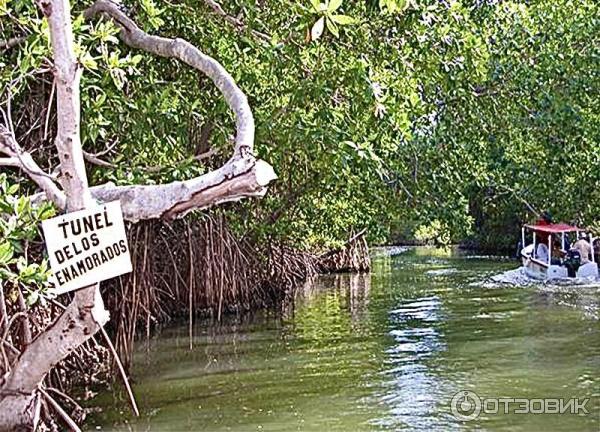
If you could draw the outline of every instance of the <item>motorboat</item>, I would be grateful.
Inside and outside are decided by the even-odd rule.
[[[598,279],[598,266],[595,261],[594,244],[594,238],[590,235],[589,242],[591,249],[591,255],[582,265],[577,264],[575,268],[571,267],[571,273],[569,270],[570,262],[566,258],[568,254],[569,235],[573,233],[578,238],[583,229],[563,223],[545,223],[545,224],[523,225],[521,244],[525,246],[519,251],[525,273],[529,277],[540,280],[575,278],[588,279]],[[527,244],[528,233],[532,233],[532,242]],[[553,246],[558,239],[560,243],[560,250]]]

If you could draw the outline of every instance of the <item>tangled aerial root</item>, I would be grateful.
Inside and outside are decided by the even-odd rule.
[[[343,271],[368,271],[370,266],[369,254],[363,231],[348,241],[344,247],[318,256],[276,243],[254,245],[233,235],[223,214],[208,214],[199,219],[173,221],[147,221],[131,226],[129,230],[129,241],[132,257],[133,272],[105,284],[104,293],[114,329],[117,350],[126,368],[130,367],[134,340],[139,333],[148,335],[154,326],[161,325],[175,318],[187,317],[191,320],[200,313],[219,319],[225,313],[238,313],[284,303],[292,298],[296,286],[316,274]]]
[[[191,327],[194,317],[202,314],[219,319],[226,313],[240,313],[270,306],[292,304],[296,288],[303,282],[320,273],[347,271],[358,272],[368,271],[370,267],[368,248],[362,232],[350,239],[343,247],[318,256],[274,242],[258,245],[237,237],[230,229],[223,214],[207,214],[200,218],[167,222],[158,220],[146,221],[130,226],[128,232],[133,272],[102,284],[103,294],[111,316],[110,324],[117,353],[126,371],[131,368],[134,342],[141,334],[148,337],[153,328],[187,316]],[[69,395],[75,386],[82,391],[77,395],[84,398],[93,396],[92,386],[110,380],[112,357],[104,340],[92,338],[50,372],[38,397],[41,430],[60,430],[59,424],[81,423],[87,412]],[[70,299],[68,294],[46,304],[27,308],[21,290],[4,285],[0,291],[0,376],[4,376],[21,351],[60,314]]]

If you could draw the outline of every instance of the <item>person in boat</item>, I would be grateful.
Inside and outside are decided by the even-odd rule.
[[[536,249],[536,255],[535,257],[539,260],[545,263],[547,262],[549,257],[549,253],[548,246],[543,242],[539,242]]]
[[[590,258],[592,251],[591,245],[588,240],[588,237],[586,233],[580,233],[579,238],[571,248],[578,251],[580,255],[581,265],[583,265],[590,262]]]
[[[549,225],[553,223],[553,219],[551,215],[548,211],[544,211],[541,216],[536,222],[536,225]]]
[[[569,277],[575,277],[576,273],[579,268],[581,264],[581,255],[579,251],[572,248],[568,250],[564,264],[567,269]]]
[[[567,233],[564,238],[564,248],[563,253],[565,253],[571,249],[571,245],[570,241],[569,236]]]
[[[552,244],[551,264],[556,265],[562,265],[563,263],[563,258],[565,257],[566,253],[562,248],[561,240],[557,238],[555,238]]]
[[[549,234],[542,232],[538,233],[538,243],[535,250],[536,252],[535,257],[542,261],[547,262],[548,258],[549,251],[547,246]],[[548,211],[544,211],[539,218],[535,223],[535,225],[544,226],[550,225],[554,222],[551,215]]]

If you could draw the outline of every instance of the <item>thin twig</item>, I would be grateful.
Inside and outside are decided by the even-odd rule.
[[[54,409],[57,413],[65,422],[73,432],[82,432],[76,423],[64,410],[43,388],[38,388],[39,392],[41,393]]]
[[[130,400],[133,412],[138,418],[140,414],[138,408],[136,401],[123,366],[117,353],[115,348],[106,331],[101,325],[100,327],[100,332],[103,336],[114,358],[118,368]]]
[[[115,139],[112,144],[108,145],[105,149],[99,152],[93,154],[94,157],[99,157],[103,156],[107,154],[111,151],[118,145],[119,141],[118,139]]]
[[[32,337],[29,320],[29,316],[27,313],[27,307],[22,291],[17,286],[17,292],[19,309],[26,315],[21,322],[21,335],[23,339],[22,347],[25,347],[31,343]]]
[[[4,334],[5,329],[8,324],[7,319],[7,312],[5,300],[4,295],[4,285],[3,281],[0,281],[0,334]]]
[[[251,29],[242,21],[238,18],[230,15],[225,12],[219,3],[214,0],[204,0],[205,4],[211,8],[214,12],[222,17],[229,23],[239,31],[242,30],[249,30],[251,34],[265,42],[269,42],[272,38],[270,36],[261,32]]]
[[[211,157],[218,153],[218,149],[211,149],[194,157],[193,156],[193,160],[200,161]],[[159,172],[166,167],[160,166],[151,166],[145,168],[145,171],[149,173],[154,173]],[[178,166],[185,162],[185,161],[189,159],[185,159],[174,163],[172,166]]]
[[[113,168],[117,166],[109,162],[103,160],[90,153],[83,151],[83,156],[86,161],[98,166]]]
[[[190,226],[188,221],[186,221],[188,237],[189,261],[189,284],[188,288],[189,292],[188,300],[189,302],[188,306],[189,310],[189,345],[190,351],[193,350],[193,303],[194,281],[194,262],[193,257],[192,238]]]
[[[521,202],[537,217],[541,217],[541,212],[537,210],[537,209],[521,196],[522,195],[513,189],[507,186],[499,184],[494,184],[491,186],[495,186],[508,192],[512,194],[515,198]]]
[[[71,397],[65,393],[55,388],[51,387],[46,387],[45,390],[50,391],[51,391],[56,394],[62,398],[66,400],[76,408],[81,408],[79,404]]]
[[[50,116],[52,109],[52,104],[56,87],[56,80],[53,80],[51,91],[48,103],[46,116],[44,130],[44,136],[43,140],[45,141],[47,140],[48,132],[48,128]]]

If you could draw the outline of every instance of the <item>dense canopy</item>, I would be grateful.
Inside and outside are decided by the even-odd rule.
[[[272,164],[280,178],[265,200],[241,204],[228,209],[240,232],[282,238],[310,248],[334,244],[366,226],[373,241],[422,239],[444,242],[474,239],[483,246],[509,246],[514,239],[498,233],[516,233],[521,221],[535,217],[534,211],[549,210],[558,218],[587,225],[598,224],[600,141],[599,114],[599,7],[598,2],[561,0],[550,2],[402,0],[358,1],[230,1],[220,6],[213,1],[171,3],[145,0],[124,2],[123,8],[148,33],[185,38],[221,62],[248,95],[257,120],[257,155]],[[146,184],[188,178],[218,165],[227,158],[234,126],[226,104],[212,84],[186,65],[127,48],[116,37],[117,29],[111,22],[86,20],[81,13],[89,4],[81,1],[74,4],[78,56],[84,68],[82,95],[82,138],[85,150],[102,160],[93,167],[93,183],[105,182]],[[0,1],[0,28],[5,49],[0,60],[3,109],[11,108],[18,139],[50,164],[56,163],[47,151],[52,145],[52,110],[46,110],[52,94],[47,25],[33,3],[26,0]]]

